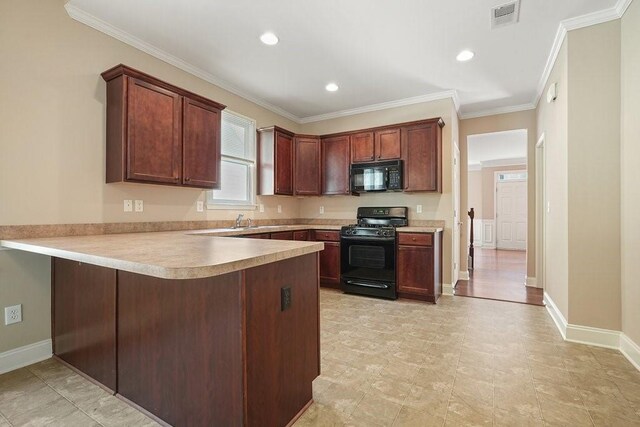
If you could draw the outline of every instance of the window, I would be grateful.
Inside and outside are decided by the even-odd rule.
[[[254,208],[255,203],[256,185],[255,173],[256,167],[256,136],[255,121],[225,110],[222,112],[221,139],[221,188],[207,192],[207,205],[208,209],[232,208],[236,209],[239,207]]]

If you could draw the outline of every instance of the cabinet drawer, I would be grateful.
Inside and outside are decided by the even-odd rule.
[[[340,241],[340,235],[339,231],[316,230],[314,230],[314,240],[319,241]]]
[[[433,246],[433,234],[425,233],[402,233],[402,232],[398,234],[398,244],[403,245],[426,246]]]

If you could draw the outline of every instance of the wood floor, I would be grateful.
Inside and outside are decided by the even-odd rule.
[[[455,290],[455,295],[515,302],[537,305],[543,305],[543,290],[538,288],[531,288],[524,285],[526,274],[526,252],[522,251],[496,250],[492,249],[475,248],[475,269],[470,271],[470,280],[459,280]]]

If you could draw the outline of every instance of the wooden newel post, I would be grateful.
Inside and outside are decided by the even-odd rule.
[[[474,244],[473,246],[474,238],[474,229],[473,225],[474,213],[474,208],[470,208],[468,212],[468,216],[470,217],[470,236],[469,255],[468,266],[469,264],[469,269],[473,270],[474,266]]]

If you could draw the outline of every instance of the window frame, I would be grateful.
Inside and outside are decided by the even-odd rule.
[[[220,169],[224,161],[248,166],[248,199],[246,203],[235,200],[214,199],[213,195],[215,190],[208,190],[206,193],[206,208],[209,210],[255,210],[257,206],[257,144],[256,121],[248,117],[230,110],[226,109],[222,111],[221,122],[221,133],[225,115],[229,114],[248,122],[248,135],[252,135],[253,139],[251,142],[253,154],[253,159],[226,155],[222,151],[222,140],[221,143],[221,158]],[[221,173],[221,186],[224,180]]]

